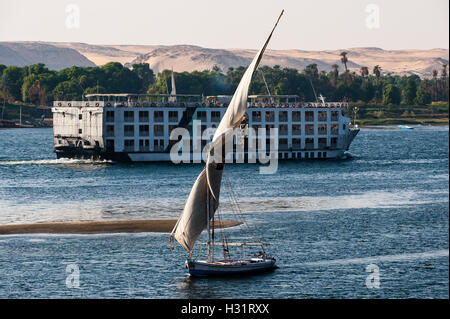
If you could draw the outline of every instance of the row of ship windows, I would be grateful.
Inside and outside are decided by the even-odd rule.
[[[282,151],[285,150],[316,149],[316,144],[319,149],[328,148],[332,149],[337,147],[338,139],[336,138],[331,138],[329,145],[326,138],[307,138],[303,139],[304,145],[302,148],[302,139],[298,138],[293,138],[289,146],[288,139],[282,138],[279,139],[278,149]],[[139,151],[164,151],[167,146],[168,146],[168,142],[163,139],[154,139],[152,143],[150,139],[139,139]],[[124,151],[135,151],[135,139],[124,139]],[[114,139],[106,139],[106,148],[110,151],[114,151]],[[271,143],[270,139],[266,139],[266,149],[269,150]],[[201,141],[201,146],[202,148],[207,145],[207,141]],[[149,145],[153,143],[153,147],[151,150]],[[247,149],[247,144],[244,148]],[[236,147],[234,144],[234,149]]]
[[[278,127],[278,135],[288,135],[289,131],[289,126],[291,126],[291,135],[302,135],[302,125],[298,124],[293,124],[289,125],[285,124],[279,124]],[[306,124],[304,128],[304,135],[315,135],[315,129],[317,129],[317,134],[322,135],[327,135],[327,124]],[[123,125],[123,136],[135,136],[135,125]],[[164,125],[153,125],[153,136],[165,136],[164,131]],[[139,136],[150,136],[150,125],[139,125]],[[115,125],[106,125],[106,136],[115,136]],[[339,124],[331,124],[330,127],[330,135],[338,135],[339,131]],[[171,131],[178,127],[175,125],[168,125],[168,134],[169,136]],[[268,135],[271,128],[274,128],[274,125],[266,125],[265,127]],[[259,125],[252,125],[251,127],[254,129],[256,134],[261,126]],[[202,132],[208,128],[205,124],[200,127]],[[347,127],[343,124],[343,131]],[[192,128],[189,126],[188,130]]]
[[[251,114],[251,118],[252,122],[262,122],[262,113],[264,113],[265,122],[271,122],[275,121],[275,111],[249,111]],[[126,122],[135,122],[135,117],[134,111],[124,111],[123,116],[123,120]],[[168,111],[168,122],[179,122],[179,111]],[[153,111],[153,118],[154,122],[164,122],[164,111]],[[149,122],[149,111],[139,111],[139,122]],[[278,122],[288,122],[288,111],[278,111]],[[211,111],[211,122],[219,122],[223,112],[215,111]],[[197,111],[194,119],[203,121],[207,121],[207,115],[206,111]],[[328,119],[327,111],[317,111],[317,121],[327,121]],[[304,113],[305,121],[310,122],[314,121],[314,111],[305,111]],[[295,122],[301,121],[301,111],[292,111],[291,120]],[[106,122],[114,122],[115,111],[106,111]],[[331,111],[330,121],[338,121],[339,115],[339,111]]]

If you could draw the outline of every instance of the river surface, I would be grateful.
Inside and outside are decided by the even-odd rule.
[[[169,235],[160,233],[83,235],[49,235],[41,234],[0,236],[0,298],[449,298],[449,132],[448,127],[417,127],[413,130],[385,129],[362,129],[351,146],[352,159],[343,161],[280,162],[276,174],[261,175],[257,164],[226,165],[225,172],[246,222],[257,239],[272,243],[268,252],[276,257],[280,268],[264,275],[227,279],[195,279],[187,277],[184,267],[186,252],[177,244],[174,251],[169,251]],[[203,166],[199,164],[182,166],[169,164],[117,164],[63,159],[55,160],[51,129],[2,129],[0,133],[0,225],[52,221],[139,219],[176,219],[182,210],[191,187]],[[229,196],[233,193],[225,186],[222,191],[220,214],[224,219],[236,219]],[[229,240],[249,239],[246,226],[224,230]]]

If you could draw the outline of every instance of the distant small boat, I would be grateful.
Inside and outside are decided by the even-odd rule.
[[[415,129],[413,127],[409,126],[399,125],[399,127],[398,125],[399,129],[410,129],[408,130]]]

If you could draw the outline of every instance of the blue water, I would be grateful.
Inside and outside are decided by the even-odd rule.
[[[222,279],[190,279],[184,268],[185,252],[178,244],[173,252],[169,250],[168,234],[154,233],[91,235],[49,235],[41,234],[0,236],[0,298],[352,298],[449,298],[449,190],[448,127],[418,127],[414,130],[382,129],[363,129],[350,146],[354,159],[343,161],[304,162],[281,162],[275,175],[260,175],[257,165],[227,165],[226,172],[247,222],[261,240],[271,243],[270,252],[277,258],[280,268],[268,274],[244,278]],[[176,166],[170,164],[126,165],[55,159],[51,129],[0,129],[0,224],[50,221],[177,218],[193,183],[201,169],[201,165]],[[372,263],[379,271],[379,288],[367,288],[366,279],[374,273],[365,270]],[[72,275],[65,270],[68,265],[79,268],[79,288],[71,288],[65,282]],[[234,219],[225,188],[222,198],[222,218]],[[241,227],[224,231],[232,239],[247,236]]]

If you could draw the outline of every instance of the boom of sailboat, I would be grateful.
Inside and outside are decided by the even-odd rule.
[[[228,243],[225,245],[230,246],[241,246],[239,247],[246,246],[267,246],[271,244],[269,243],[263,243],[253,242],[255,243],[249,242],[244,242],[240,243]],[[224,243],[220,243],[214,242],[216,243],[210,243],[200,242],[199,245],[211,245],[222,246],[223,244]]]

